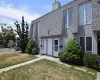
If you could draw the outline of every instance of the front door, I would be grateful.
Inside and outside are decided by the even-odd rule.
[[[47,55],[52,56],[52,39],[48,39],[48,45],[47,43],[48,49]]]
[[[100,38],[98,41],[98,55],[100,55]]]
[[[58,57],[59,49],[59,39],[54,39],[53,44],[53,55],[54,57]]]

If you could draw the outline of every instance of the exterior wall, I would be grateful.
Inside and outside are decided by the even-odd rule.
[[[93,31],[98,30],[100,30],[100,3],[97,2],[97,0],[92,0],[92,5],[93,3],[92,7],[93,5],[92,12],[92,22],[93,26],[92,27]]]

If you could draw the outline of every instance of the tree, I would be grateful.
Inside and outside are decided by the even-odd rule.
[[[12,27],[7,25],[8,24],[2,24],[1,22],[0,26],[1,24],[1,28],[0,39],[0,45],[3,45],[3,47],[8,47],[9,40],[12,40],[14,43],[16,40],[16,35],[15,37],[16,33],[15,35],[14,31]],[[6,28],[4,28],[5,25]]]
[[[27,22],[25,24],[24,17],[22,17],[22,23],[20,25],[17,20],[15,23],[17,30],[15,30],[19,36],[20,40],[20,47],[23,54],[25,51],[28,40],[27,41],[28,37],[28,27],[29,29]]]

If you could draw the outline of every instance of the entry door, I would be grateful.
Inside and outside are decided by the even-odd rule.
[[[48,39],[48,50],[47,55],[48,55],[52,56],[52,39]]]
[[[59,39],[54,39],[53,44],[54,49],[53,50],[53,55],[54,57],[58,57],[59,49]]]
[[[41,46],[42,44],[41,48],[41,52],[42,54],[46,54],[46,39],[41,39]]]
[[[98,55],[100,55],[100,40],[98,40]]]
[[[46,39],[44,39],[44,54],[46,54]]]

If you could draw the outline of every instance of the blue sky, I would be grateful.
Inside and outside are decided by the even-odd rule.
[[[33,20],[51,11],[52,11],[52,3],[54,3],[54,0],[0,0],[0,21],[1,23],[14,24],[12,23],[16,20],[20,21],[21,20],[21,16],[24,16],[25,17],[25,21],[26,19],[30,24],[31,20]],[[58,0],[60,1],[62,5],[66,4],[72,1],[73,0]]]

